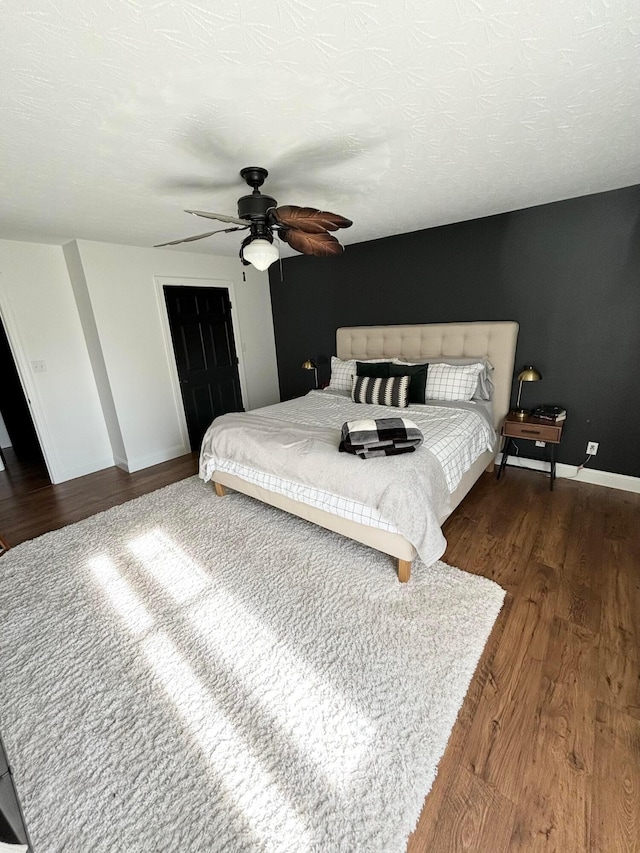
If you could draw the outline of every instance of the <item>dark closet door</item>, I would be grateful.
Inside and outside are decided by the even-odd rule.
[[[216,416],[233,411],[243,411],[243,407],[231,315],[231,305],[227,289],[221,288],[165,286],[164,291],[190,441],[191,449],[198,451],[205,431]]]
[[[24,463],[40,465],[45,469],[45,463],[27,400],[25,396],[3,323],[0,320],[0,385],[2,392],[0,399],[0,409],[11,443],[12,448],[19,460]]]

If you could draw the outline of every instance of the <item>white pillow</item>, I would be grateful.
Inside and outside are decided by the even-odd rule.
[[[352,377],[356,376],[357,372],[356,361],[378,362],[377,363],[392,360],[390,358],[370,359],[354,359],[342,360],[332,355],[331,360],[331,376],[329,385],[329,389],[335,391],[347,392],[351,395],[352,387]]]
[[[493,366],[487,358],[459,357],[433,356],[435,357],[425,357],[420,361],[409,361],[405,359],[392,359],[396,364],[428,364],[432,365],[439,364],[447,364],[455,366],[468,366],[481,364],[482,368],[478,374],[478,381],[477,386],[473,395],[474,399],[484,400],[488,401],[493,399],[494,387],[490,374],[494,370]]]
[[[484,369],[483,363],[476,363],[469,365],[462,365],[436,364],[430,363],[427,371],[425,399],[430,399],[450,401],[470,401],[477,390],[479,373]]]
[[[356,373],[356,359],[342,360],[332,355],[331,360],[331,373],[329,389],[337,391],[347,391],[351,394],[352,384],[352,378]]]

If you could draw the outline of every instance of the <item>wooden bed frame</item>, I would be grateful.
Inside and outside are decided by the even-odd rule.
[[[497,429],[509,410],[518,327],[517,322],[499,321],[495,322],[472,322],[399,326],[348,327],[337,329],[337,356],[342,359],[401,358],[417,360],[439,357],[487,357],[494,368],[492,375],[494,387],[494,423]],[[404,583],[410,579],[411,564],[417,553],[413,545],[400,535],[361,524],[293,500],[243,480],[235,475],[215,471],[212,478],[217,496],[224,496],[226,486],[381,551],[397,558],[398,579]],[[493,449],[482,454],[463,477],[459,485],[450,497],[451,509],[438,520],[442,523],[460,503],[484,471],[492,471],[499,444],[498,437]]]

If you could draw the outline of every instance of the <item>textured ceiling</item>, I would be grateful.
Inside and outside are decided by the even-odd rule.
[[[0,212],[3,238],[57,243],[80,238],[144,246],[209,230],[212,224],[181,212],[190,207],[236,215],[236,199],[248,190],[236,173],[245,165],[261,165],[271,170],[265,189],[281,203],[306,204],[338,212],[355,222],[341,237],[346,244],[640,183],[640,4],[635,0],[355,0],[224,0],[5,0],[0,4],[2,153]],[[241,239],[233,233],[186,245],[191,250],[236,254]]]

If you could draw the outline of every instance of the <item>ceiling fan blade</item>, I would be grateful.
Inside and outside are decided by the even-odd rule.
[[[246,223],[243,227],[234,227],[225,229],[221,229],[189,237],[160,244],[155,244],[155,248],[174,245],[182,243],[194,241],[208,237],[218,233],[227,233],[235,231],[243,230],[249,227]]]
[[[248,162],[253,158],[244,156],[245,152],[239,150],[237,139],[230,132],[218,131],[211,128],[204,129],[193,125],[187,129],[186,134],[181,141],[183,147],[192,154],[207,163],[217,163],[221,161],[235,166],[240,160]]]
[[[185,210],[185,212],[202,217],[217,220],[223,222],[235,223],[246,227],[248,223],[244,220],[237,217],[226,215],[195,210]]]
[[[302,207],[291,205],[284,206],[275,208],[272,212],[277,223],[287,228],[292,228],[308,233],[319,234],[326,231],[332,231],[352,226],[352,221],[339,215],[309,207]]]
[[[193,177],[175,178],[164,180],[159,188],[168,191],[201,191],[214,192],[227,189],[238,186],[238,179],[222,181],[212,179]]]
[[[283,152],[276,159],[271,161],[271,167],[274,173],[281,170],[285,172],[301,172],[300,181],[306,180],[306,175],[313,170],[333,167],[361,156],[384,141],[384,137],[376,139],[359,140],[353,136],[338,136],[316,142],[309,142],[300,144]]]
[[[280,238],[286,242],[294,249],[303,254],[325,257],[339,255],[344,251],[343,247],[334,236],[324,231],[321,233],[306,233],[300,230],[288,229],[283,229],[279,234]]]

